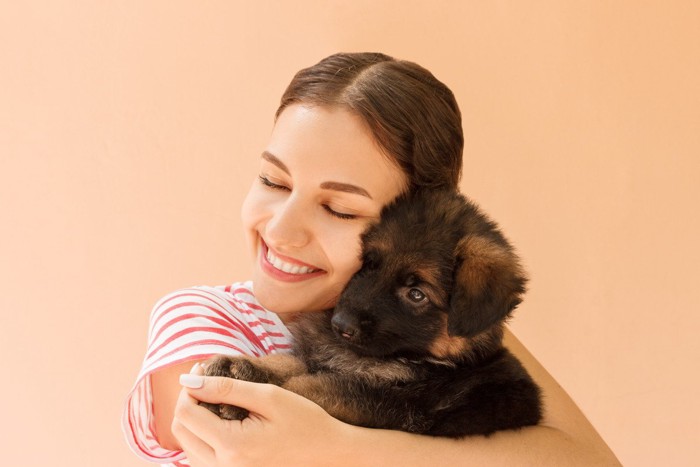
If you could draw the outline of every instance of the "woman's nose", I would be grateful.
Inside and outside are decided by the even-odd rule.
[[[302,202],[291,195],[284,203],[279,204],[273,212],[266,226],[266,242],[273,247],[291,247],[298,248],[307,244],[310,237],[310,232],[308,222],[308,206],[306,209]]]

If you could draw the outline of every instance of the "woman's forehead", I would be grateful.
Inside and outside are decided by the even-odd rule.
[[[274,128],[267,148],[263,153],[263,158],[274,159],[277,166],[283,166],[292,177],[313,176],[321,182],[329,182],[354,185],[366,190],[373,198],[377,196],[382,199],[390,200],[403,191],[406,184],[406,177],[403,172],[377,145],[368,127],[359,116],[342,107],[310,106],[295,104],[285,109],[278,118]]]

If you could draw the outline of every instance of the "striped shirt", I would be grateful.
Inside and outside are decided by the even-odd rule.
[[[175,466],[189,466],[184,452],[167,450],[159,445],[155,436],[150,376],[153,372],[175,364],[201,359],[217,354],[260,356],[290,350],[291,335],[278,316],[262,307],[253,296],[251,281],[228,286],[212,287],[203,286],[180,290],[166,296],[156,303],[150,317],[147,351],[135,384],[126,399],[122,419],[123,431],[132,450],[145,460]]]

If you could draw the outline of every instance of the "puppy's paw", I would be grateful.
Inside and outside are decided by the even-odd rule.
[[[247,381],[262,383],[270,382],[270,373],[262,368],[253,364],[250,359],[243,357],[217,356],[210,359],[204,364],[206,376],[222,376]]]
[[[206,408],[223,419],[230,420],[242,420],[248,417],[249,411],[239,407],[231,405],[225,404],[214,404],[200,401],[198,404]]]
[[[217,356],[208,360],[204,365],[204,372],[206,376],[212,376],[225,377],[248,381],[263,383],[269,382],[270,378],[270,374],[265,370],[254,365],[251,361],[244,357]],[[232,420],[243,420],[249,415],[249,411],[239,407],[227,404],[216,404],[204,402],[199,402],[199,405],[205,407],[223,419]]]

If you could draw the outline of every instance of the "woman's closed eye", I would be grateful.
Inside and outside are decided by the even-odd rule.
[[[342,219],[349,220],[355,219],[359,216],[357,216],[353,214],[344,213],[336,211],[326,204],[324,204],[323,207],[328,213],[335,217]]]
[[[267,176],[263,175],[259,175],[259,177],[258,177],[260,181],[263,185],[272,189],[283,190],[290,190],[287,186],[275,183],[270,180]]]

